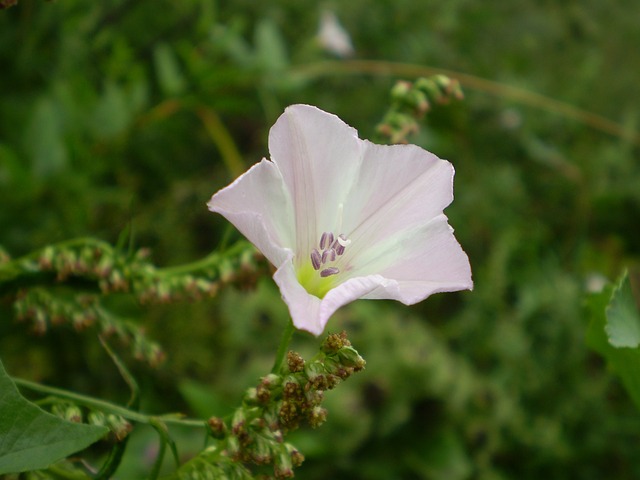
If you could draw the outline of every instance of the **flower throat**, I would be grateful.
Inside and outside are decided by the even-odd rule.
[[[345,269],[342,259],[344,252],[351,242],[344,234],[335,235],[331,232],[324,232],[321,236],[319,242],[311,251],[307,260],[302,263],[297,270],[297,277],[301,285],[311,294],[319,298],[323,298],[326,293],[340,283],[340,272]]]
[[[320,276],[324,278],[333,275],[340,273],[340,271],[336,266],[328,266],[337,260],[338,257],[342,256],[346,248],[351,243],[344,234],[340,234],[336,238],[332,232],[324,232],[321,237],[319,243],[319,249],[315,248],[311,251],[310,257],[313,269],[320,272]]]

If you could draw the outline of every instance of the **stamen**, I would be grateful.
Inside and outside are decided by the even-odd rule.
[[[336,240],[340,245],[344,247],[348,246],[351,242],[351,240],[347,238],[344,234],[340,234]]]
[[[324,232],[321,237],[319,245],[320,246],[320,250],[324,250],[326,248],[330,247],[331,245],[334,241],[334,237],[333,233],[329,232]]]
[[[326,277],[337,274],[339,273],[339,269],[335,267],[330,267],[321,271],[320,274],[321,277]]]
[[[319,248],[315,248],[310,252],[310,257],[312,265],[315,271],[320,271],[321,277],[326,277],[337,274],[341,271],[336,267],[322,268],[326,265],[336,261],[338,257],[342,255],[347,247],[351,242],[344,234],[335,235],[331,232],[323,232],[318,244]]]
[[[313,249],[310,255],[312,265],[315,270],[319,270],[323,262],[321,257],[320,254],[317,249]]]
[[[331,262],[335,261],[336,257],[336,251],[332,248],[329,249],[322,252],[322,264],[324,264],[328,261],[332,261]]]

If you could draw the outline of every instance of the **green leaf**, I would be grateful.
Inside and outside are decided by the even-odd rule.
[[[162,43],[157,46],[154,51],[154,57],[155,67],[159,84],[164,93],[171,96],[177,95],[183,92],[187,86],[186,81],[182,74],[180,65],[172,49],[166,44]]]
[[[31,115],[30,123],[24,134],[25,147],[31,159],[31,163],[34,175],[39,178],[44,178],[63,170],[68,165],[68,152],[63,138],[62,119],[58,106],[52,99],[44,98],[37,102]]]
[[[274,21],[267,19],[262,19],[256,27],[255,36],[255,45],[257,58],[259,66],[268,72],[280,72],[286,68],[289,62],[285,42],[280,31]]]
[[[619,376],[624,386],[638,408],[640,408],[640,348],[622,347],[614,346],[611,335],[613,330],[617,342],[622,338],[632,338],[632,328],[621,329],[619,323],[627,324],[619,318],[614,318],[612,329],[611,316],[618,317],[620,310],[620,305],[625,305],[628,300],[624,300],[627,294],[622,288],[628,280],[625,274],[616,288],[609,287],[604,289],[601,293],[590,296],[587,300],[587,308],[590,315],[590,323],[587,331],[586,340],[587,345],[604,357],[613,373]]]
[[[98,440],[109,431],[106,427],[88,425],[69,422],[44,411],[21,396],[15,384],[7,374],[0,361],[0,474],[14,473],[45,468],[69,455],[85,448]]]
[[[640,313],[636,305],[627,272],[625,272],[616,288],[614,289],[610,303],[606,310],[607,324],[605,328],[609,338],[609,342],[615,347],[624,347],[637,348],[640,344]]]
[[[92,123],[93,129],[96,136],[101,139],[110,139],[124,132],[128,127],[133,117],[130,109],[129,100],[125,94],[124,90],[114,82],[108,81],[105,85],[104,90],[93,112]]]

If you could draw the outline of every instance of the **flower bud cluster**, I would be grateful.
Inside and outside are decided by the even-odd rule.
[[[36,261],[30,261],[28,267],[44,274],[51,274],[57,282],[66,282],[72,279],[85,279],[90,282],[97,281],[100,289],[103,293],[120,291],[125,292],[130,290],[130,284],[127,279],[130,275],[130,265],[142,261],[147,254],[145,250],[140,251],[129,261],[119,254],[109,245],[98,242],[88,242],[84,244],[58,245],[49,245],[41,251]]]
[[[216,295],[222,285],[233,284],[242,288],[252,288],[262,275],[265,264],[263,257],[257,253],[250,244],[242,242],[223,254],[213,253],[204,259],[191,265],[162,269],[152,269],[145,275],[140,275],[134,279],[133,286],[134,292],[142,303],[166,303],[184,300],[196,301]]]
[[[215,253],[193,264],[159,270],[147,260],[149,252],[143,248],[132,255],[126,255],[106,243],[92,239],[81,239],[48,246],[36,253],[11,261],[0,251],[0,296],[5,292],[14,292],[14,309],[19,320],[30,322],[36,334],[45,334],[52,326],[67,325],[79,332],[95,326],[105,335],[115,335],[125,343],[132,345],[134,356],[154,366],[162,362],[164,355],[159,346],[148,340],[138,326],[109,312],[100,302],[101,296],[117,292],[133,294],[141,303],[156,302],[167,302],[186,299],[195,300],[214,295],[222,284],[232,282],[242,285],[254,284],[260,273],[265,264],[250,244],[241,242],[223,253]]]
[[[142,302],[167,302],[186,299],[195,300],[216,294],[221,284],[233,282],[242,286],[256,282],[264,263],[253,247],[243,241],[222,254],[214,253],[200,261],[177,267],[158,269],[148,259],[149,253],[148,249],[141,249],[130,256],[103,242],[91,239],[83,239],[49,246],[39,252],[11,262],[12,272],[20,272],[12,279],[21,283],[47,283],[47,279],[60,283],[83,284],[88,289],[97,284],[101,293],[128,292],[133,294]],[[0,269],[5,257],[0,250]]]
[[[331,390],[354,373],[363,369],[366,363],[352,346],[344,333],[329,335],[322,344],[320,353],[312,361],[306,362],[297,352],[289,352],[286,363],[280,372],[263,377],[257,386],[246,391],[242,406],[238,408],[228,422],[216,417],[209,418],[208,423],[212,437],[221,440],[226,456],[235,462],[260,466],[273,465],[274,478],[290,478],[294,476],[293,470],[301,464],[304,459],[303,455],[291,445],[284,441],[284,435],[306,423],[315,429],[327,420],[327,410],[321,406],[325,390]]]
[[[61,402],[59,403],[55,403],[51,408],[51,413],[67,421],[75,423],[83,423],[83,414],[81,410],[77,405],[67,402]]]
[[[444,75],[435,75],[428,78],[420,78],[413,83],[406,81],[398,81],[391,90],[392,105],[377,129],[379,135],[385,140],[392,144],[401,143],[407,143],[407,137],[418,132],[419,128],[418,120],[422,119],[426,113],[430,111],[433,104],[447,104],[454,100],[461,100],[464,96],[459,82]]]
[[[112,414],[106,414],[100,411],[90,411],[87,418],[89,424],[107,427],[109,430],[105,438],[112,442],[117,443],[124,441],[133,429],[132,424],[124,418],[118,415]]]
[[[95,324],[98,317],[98,307],[95,297],[91,295],[64,296],[60,294],[54,295],[45,288],[35,287],[30,289],[19,292],[14,303],[14,310],[19,321],[31,321],[35,334],[45,334],[49,327],[67,324],[79,332]]]
[[[118,443],[123,441],[129,434],[133,428],[132,424],[124,418],[118,415],[112,414],[106,414],[102,411],[94,410],[90,411],[85,417],[81,408],[74,403],[64,401],[60,401],[53,404],[51,408],[51,413],[67,421],[77,423],[81,423],[85,422],[91,425],[103,426],[110,429],[105,438],[110,441]]]
[[[88,294],[72,294],[61,292],[53,293],[47,289],[40,287],[33,287],[18,294],[14,302],[14,310],[19,321],[29,322],[35,334],[43,335],[52,327],[69,326],[78,332],[91,328],[97,328],[104,336],[115,336],[123,343],[131,347],[134,357],[154,367],[163,362],[165,356],[159,345],[146,337],[138,325],[133,322],[122,319],[111,314],[100,305],[98,297]]]

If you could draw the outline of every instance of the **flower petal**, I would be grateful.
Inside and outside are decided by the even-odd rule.
[[[344,231],[352,242],[348,252],[350,258],[359,255],[363,249],[376,248],[376,244],[385,240],[401,231],[427,222],[441,213],[446,206],[450,204],[453,198],[453,180],[454,170],[452,165],[421,148],[413,145],[403,145],[385,146],[364,142],[365,147],[364,158],[354,184],[345,204],[344,219]]]
[[[416,146],[380,146],[358,139],[356,131],[337,117],[307,105],[295,105],[286,109],[270,131],[269,144],[272,161],[263,160],[229,186],[214,195],[207,206],[225,216],[278,267],[274,277],[288,306],[296,327],[320,336],[331,315],[340,307],[359,298],[397,300],[411,305],[434,293],[473,288],[468,258],[456,240],[443,212],[453,199],[453,165]],[[318,274],[318,268],[323,259],[316,250],[316,266],[310,256],[316,247],[324,250],[328,267]],[[343,240],[331,259],[327,252],[334,235]],[[325,242],[319,243],[325,231]]]
[[[446,216],[441,214],[426,224],[397,234],[378,246],[377,250],[372,249],[357,259],[358,263],[350,275],[368,275],[373,272],[387,279],[396,281],[399,287],[387,292],[375,292],[376,296],[368,295],[364,298],[379,298],[394,299],[406,304],[413,304],[423,300],[433,293],[473,289],[470,265],[467,256],[453,235],[453,229],[448,225]]]
[[[338,308],[358,299],[385,299],[396,300],[408,305],[418,303],[434,293],[458,291],[473,288],[468,258],[456,240],[444,214],[441,214],[425,226],[418,227],[412,232],[390,239],[387,252],[380,252],[380,257],[368,259],[368,269],[362,268],[358,272],[375,271],[375,274],[366,274],[349,278],[330,291],[321,299],[308,293],[298,282],[291,259],[285,262],[273,276],[289,309],[296,328],[305,330],[317,336],[322,333],[329,319]],[[389,263],[388,255],[393,256],[393,261]],[[380,268],[382,264],[388,264],[387,268]]]
[[[220,213],[226,218],[247,238],[259,249],[272,264],[281,265],[287,257],[288,252],[294,248],[293,210],[290,199],[281,175],[274,163],[264,159],[259,163],[253,166],[230,185],[216,193],[207,204],[210,211]]]
[[[279,169],[290,193],[294,210],[296,234],[296,243],[295,250],[304,260],[319,240],[321,234],[326,231],[331,232],[335,230],[340,217],[341,205],[350,189],[362,158],[362,142],[358,139],[356,130],[346,124],[336,116],[307,105],[295,105],[287,108],[269,132],[269,147],[272,159]]]
[[[322,333],[330,317],[340,307],[360,298],[397,298],[400,294],[397,290],[398,282],[386,279],[379,275],[373,275],[351,279],[330,290],[322,300],[308,293],[298,282],[291,258],[276,271],[273,277],[281,292],[284,300],[287,304],[295,327],[309,332],[318,337]]]

